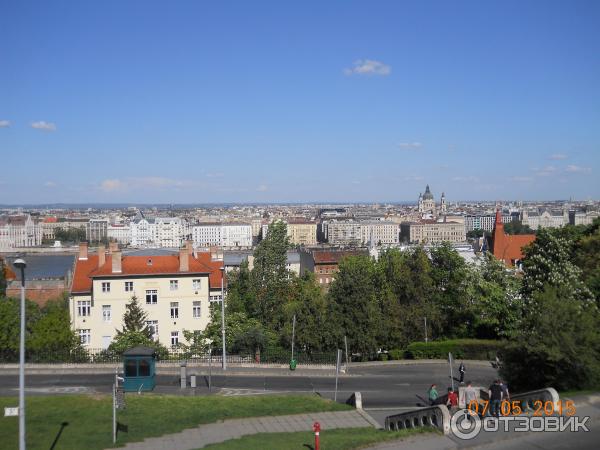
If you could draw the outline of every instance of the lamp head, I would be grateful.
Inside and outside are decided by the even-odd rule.
[[[14,261],[13,264],[17,269],[21,269],[22,270],[26,268],[26,261],[20,258]]]

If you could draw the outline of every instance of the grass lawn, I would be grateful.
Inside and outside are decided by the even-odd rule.
[[[208,397],[188,397],[145,394],[126,394],[126,410],[118,411],[118,422],[127,426],[128,430],[119,434],[117,444],[129,442],[176,432],[202,424],[230,418],[346,410],[352,408],[322,398],[316,395],[233,397],[212,396]],[[66,396],[31,396],[26,398],[26,428],[28,449],[50,449],[62,427],[55,449],[90,450],[112,447],[112,397],[108,395],[70,395]],[[0,447],[4,450],[18,449],[18,417],[0,417]],[[0,397],[0,412],[5,406],[18,406],[18,397]]]
[[[437,432],[435,428],[421,428],[397,431],[397,432],[378,430],[371,428],[353,428],[349,429],[338,429],[322,431],[320,438],[321,448],[328,450],[345,450],[356,449],[381,442],[388,441],[422,433]],[[207,446],[203,448],[213,450],[303,450],[314,447],[314,434],[310,432],[295,432],[293,433],[262,433]]]

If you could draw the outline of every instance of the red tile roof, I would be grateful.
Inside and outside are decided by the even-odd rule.
[[[495,225],[493,235],[492,252],[497,259],[502,260],[507,266],[512,266],[516,260],[520,260],[524,258],[523,248],[535,240],[536,236],[533,234],[529,235],[509,235],[505,234],[500,212],[497,210]]]
[[[221,286],[221,269],[223,265],[221,261],[211,261],[210,253],[199,253],[197,259],[189,255],[189,271],[183,273],[179,269],[179,255],[141,256],[122,256],[121,272],[117,274],[112,274],[112,258],[110,254],[106,254],[106,262],[98,268],[98,254],[89,254],[87,260],[76,260],[71,292],[76,293],[84,293],[91,292],[92,284],[92,279],[96,277],[153,275],[182,274],[186,273],[191,274],[196,273],[209,274],[209,283],[211,288],[215,289]]]

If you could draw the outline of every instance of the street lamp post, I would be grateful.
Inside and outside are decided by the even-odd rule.
[[[25,363],[25,274],[26,262],[20,258],[13,263],[16,268],[20,270],[21,276],[20,328],[20,353],[19,376],[19,450],[26,450],[25,437],[25,395],[24,391],[25,379],[24,375]]]
[[[224,293],[224,283],[225,269],[223,265],[221,268],[221,302],[222,324],[222,368],[225,372],[227,366],[226,361],[226,341],[225,320],[225,316]]]

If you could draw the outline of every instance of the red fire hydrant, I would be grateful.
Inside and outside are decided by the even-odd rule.
[[[320,446],[320,431],[321,429],[320,424],[319,422],[315,422],[313,425],[313,430],[315,434],[315,445],[314,449],[317,450],[319,450]]]

